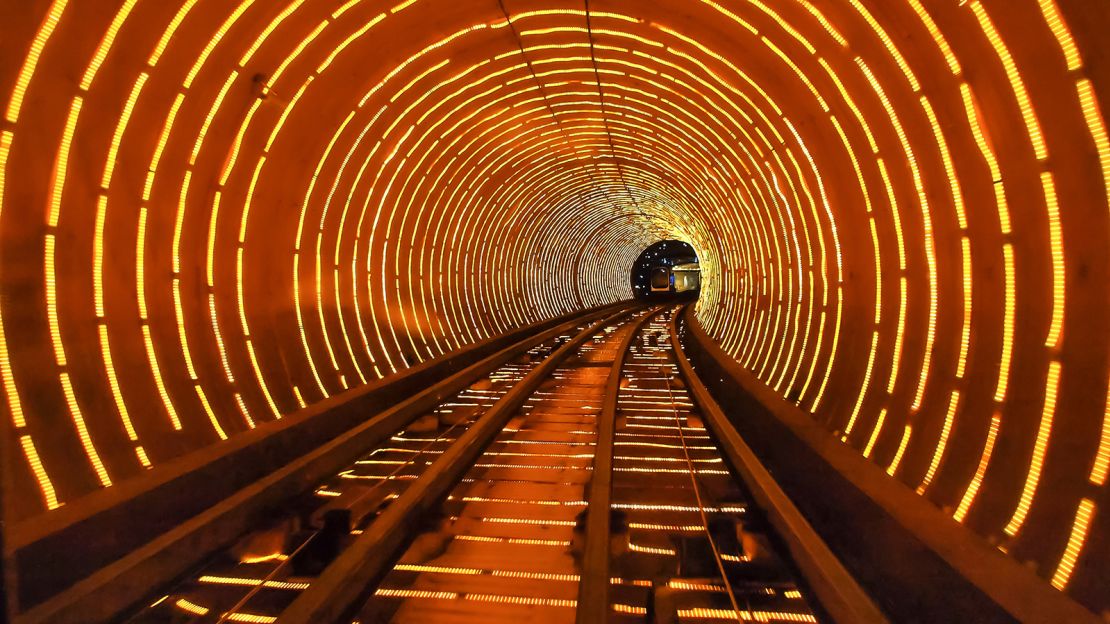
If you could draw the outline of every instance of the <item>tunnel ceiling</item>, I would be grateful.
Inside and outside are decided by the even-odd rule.
[[[33,516],[353,387],[523,323],[629,297],[628,270],[640,250],[661,238],[687,241],[700,252],[705,285],[697,310],[704,325],[741,364],[900,481],[1075,596],[1094,596],[1108,581],[1082,562],[1109,559],[1105,484],[1110,453],[1107,406],[1110,145],[1106,129],[1110,11],[1104,3],[1079,0],[591,0],[350,0],[30,0],[0,3],[0,88],[4,117],[0,136],[2,376],[11,429],[9,506],[17,517]]]

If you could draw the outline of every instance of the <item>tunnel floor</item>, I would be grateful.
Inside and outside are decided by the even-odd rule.
[[[434,511],[418,518],[405,548],[353,618],[362,622],[574,622],[576,617],[590,488],[607,385],[617,356],[624,359],[615,406],[612,447],[608,595],[611,621],[688,621],[748,620],[802,622],[816,620],[795,580],[789,558],[773,546],[743,485],[728,468],[690,396],[674,360],[667,322],[674,309],[653,308],[601,326],[557,366],[534,390]],[[350,467],[316,488],[308,500],[292,502],[285,518],[249,535],[129,622],[152,624],[162,622],[277,621],[300,594],[317,583],[318,573],[371,525],[378,513],[415,483],[467,429],[570,336],[562,335],[535,347],[422,416]],[[342,510],[348,526],[338,533],[326,525],[325,518]]]

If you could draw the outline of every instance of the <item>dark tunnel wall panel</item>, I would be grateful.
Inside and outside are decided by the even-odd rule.
[[[704,276],[698,316],[731,356],[897,479],[1095,609],[1103,609],[1107,570],[1106,480],[1110,455],[1107,399],[1110,145],[1106,129],[1106,10],[1081,0],[711,2],[593,0],[509,0],[498,2],[191,0],[172,2],[39,0],[1,5],[0,89],[6,94],[0,135],[2,376],[10,425],[11,514],[26,519],[347,389],[524,323],[629,296],[627,273],[640,250],[661,238],[687,241],[699,251]]]

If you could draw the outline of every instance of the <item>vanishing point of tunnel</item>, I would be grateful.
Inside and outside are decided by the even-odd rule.
[[[0,410],[2,418],[3,622],[1060,622],[1110,622],[1110,3],[1103,0],[0,0]]]

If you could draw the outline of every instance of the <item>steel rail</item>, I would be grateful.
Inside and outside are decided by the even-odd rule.
[[[658,308],[634,320],[627,335],[621,340],[606,383],[601,410],[597,422],[597,433],[592,474],[586,497],[587,507],[585,538],[579,583],[576,618],[577,624],[601,624],[609,620],[610,553],[609,548],[611,525],[612,474],[616,416],[622,372],[628,351],[646,321],[660,313],[662,309]]]
[[[277,624],[321,624],[339,621],[350,615],[368,598],[413,537],[417,520],[442,501],[540,384],[554,372],[559,364],[604,327],[632,313],[636,308],[628,308],[597,321],[558,349],[522,379],[491,407],[461,436],[345,550],[277,619]]]
[[[698,509],[699,516],[704,529],[706,538],[713,554],[715,563],[735,614],[738,621],[743,621],[742,613],[736,598],[736,595],[725,569],[720,550],[710,528],[698,480],[697,471],[691,459],[676,401],[673,389],[668,379],[664,378],[674,414],[677,434],[681,442],[683,454],[685,458],[692,489]],[[672,320],[678,313],[682,308],[672,310]],[[671,360],[677,360],[672,343],[672,349]],[[673,337],[675,328],[672,322],[669,328]],[[752,612],[750,601],[748,605],[748,612]]]
[[[283,570],[292,563],[298,553],[308,546],[321,532],[317,531],[311,535],[291,552],[285,560],[281,561],[257,584],[250,588],[238,602],[219,617],[216,624],[222,624],[228,621],[241,610],[265,587],[267,582],[272,580]],[[465,429],[475,422],[478,418],[472,418],[466,421],[460,421],[452,425],[416,451],[402,464],[397,466],[389,475],[391,477],[400,473],[407,468],[414,466],[418,460],[425,457],[424,453],[437,443],[443,441],[449,441],[446,437],[461,428]],[[345,506],[349,509],[352,508],[360,501],[375,491],[386,486],[387,480],[382,480]],[[199,616],[190,620],[190,622],[198,620]]]
[[[884,623],[888,620],[819,536],[738,433],[695,372],[683,350],[678,331],[679,313],[674,313],[670,322],[671,340],[676,362],[693,398],[726,459],[739,476],[782,540],[819,606],[834,623]]]
[[[98,622],[115,620],[150,596],[152,586],[170,582],[187,571],[205,556],[226,546],[264,520],[274,508],[348,466],[369,448],[383,441],[417,417],[518,355],[573,328],[583,320],[579,317],[519,340],[409,397],[267,475],[253,482],[79,582],[53,598],[17,615],[14,624],[29,624],[41,622]],[[592,312],[584,318],[612,317],[612,308],[606,307]]]
[[[1026,566],[1006,554],[932,503],[886,473],[884,469],[830,433],[829,429],[737,363],[706,331],[689,308],[682,318],[692,360],[706,370],[706,382],[717,390],[721,401],[746,415],[739,429],[751,427],[753,442],[789,480],[789,487],[801,507],[811,510],[817,529],[845,554],[845,560],[893,619],[939,621],[957,620],[1034,622],[1052,624],[1059,622],[1098,624],[1105,621],[1050,584]],[[943,601],[935,601],[937,585],[945,588]]]

